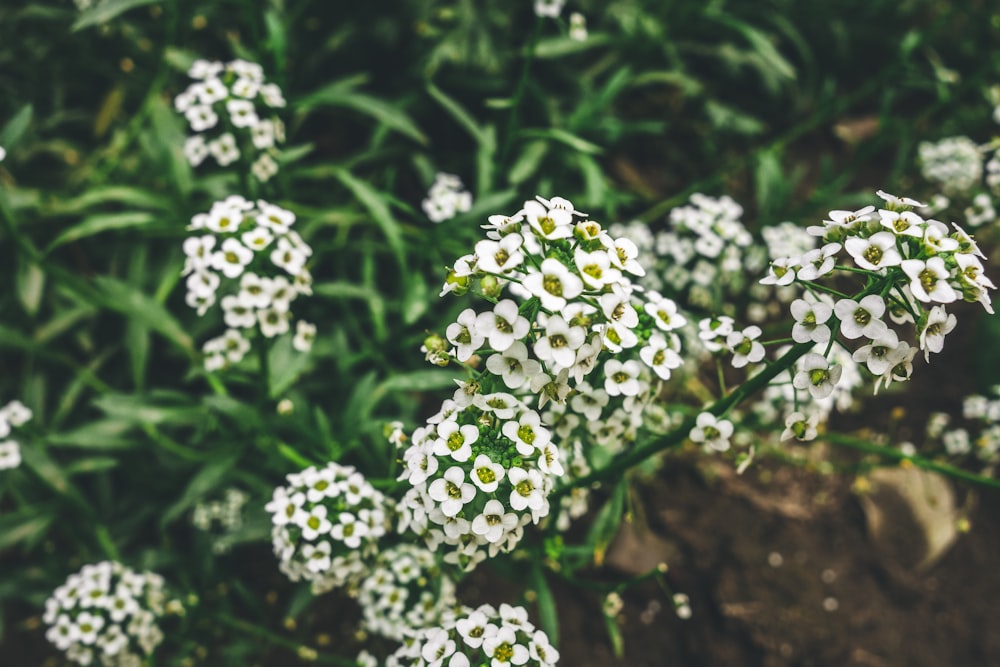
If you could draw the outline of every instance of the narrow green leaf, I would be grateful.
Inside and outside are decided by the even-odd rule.
[[[46,280],[46,275],[37,263],[28,260],[22,256],[19,261],[21,265],[17,275],[17,293],[22,305],[27,313],[33,317],[38,313],[40,307]]]
[[[105,231],[126,229],[145,226],[155,222],[158,218],[149,212],[130,211],[128,212],[97,214],[86,218],[79,223],[61,233],[46,249],[47,253],[64,244],[82,239]]]
[[[291,336],[284,336],[273,344],[269,352],[269,388],[271,397],[276,398],[285,393],[312,365],[312,357],[307,353],[303,353],[294,349]]]
[[[553,59],[594,49],[612,43],[610,35],[594,33],[588,35],[587,40],[579,41],[563,36],[541,39],[535,49],[535,57],[542,59]]]
[[[197,472],[188,484],[182,496],[165,511],[160,522],[161,526],[165,527],[175,520],[197,502],[219,486],[227,478],[234,468],[239,456],[227,456],[206,464]]]
[[[98,277],[93,282],[100,294],[101,305],[136,319],[140,323],[161,334],[190,356],[194,353],[193,342],[190,336],[167,309],[161,304],[127,284],[110,277]]]
[[[447,95],[431,82],[428,82],[427,89],[432,98],[436,101],[476,140],[477,144],[483,145],[489,141],[489,138],[484,130],[479,126],[471,115],[456,101]]]
[[[90,8],[81,12],[78,19],[71,27],[71,31],[75,32],[94,25],[104,24],[121,14],[131,9],[146,5],[157,3],[161,0],[104,0],[103,2],[99,2]]]
[[[521,135],[525,137],[535,137],[553,140],[564,144],[582,153],[596,155],[603,153],[603,148],[597,145],[560,128],[527,128],[521,131]]]
[[[90,422],[71,431],[60,433],[49,434],[46,439],[47,443],[54,446],[104,450],[109,449],[122,449],[134,447],[138,444],[138,440],[132,435],[133,425],[118,419],[103,419]]]
[[[406,276],[407,272],[405,254],[401,231],[398,223],[393,216],[389,207],[385,201],[370,184],[357,178],[344,168],[334,167],[331,171],[332,175],[351,191],[354,195],[371,214],[374,220],[382,230],[390,247],[393,251],[401,271],[400,277]]]
[[[79,196],[63,201],[54,202],[48,211],[55,214],[76,214],[81,213],[93,207],[106,204],[117,204],[134,208],[151,209],[165,211],[171,207],[170,201],[166,198],[153,192],[137,187],[121,185],[94,186]]]
[[[39,507],[30,507],[20,511],[0,517],[0,552],[20,542],[30,540],[45,532],[55,519],[55,515],[50,513],[41,513]]]
[[[456,387],[455,380],[461,376],[455,372],[442,369],[438,370],[419,370],[396,374],[382,382],[375,390],[375,394],[379,396],[390,393],[403,391],[410,392],[420,392],[437,391]]]
[[[108,393],[94,399],[93,404],[109,417],[131,424],[168,424],[181,425],[194,424],[203,420],[203,414],[199,405],[170,405],[165,402],[159,403],[154,399],[141,395]]]
[[[548,141],[536,140],[528,143],[521,151],[520,155],[508,171],[508,181],[513,185],[518,185],[529,179],[536,173],[549,149]]]
[[[316,90],[299,98],[295,105],[297,109],[307,110],[325,103],[327,99],[335,99],[365,83],[371,78],[365,73],[359,73],[331,82]]]
[[[20,109],[7,123],[0,132],[0,145],[9,151],[13,146],[17,144],[30,125],[33,114],[33,107],[30,103],[20,108]]]
[[[542,629],[546,634],[553,645],[558,648],[559,638],[559,623],[556,603],[552,592],[549,586],[540,562],[535,561],[532,568],[532,588],[536,592],[539,615]]]
[[[413,139],[424,146],[430,142],[427,137],[409,116],[390,103],[370,95],[349,90],[328,91],[315,106],[332,106],[348,108],[373,118],[380,123],[387,127]]]
[[[620,523],[624,508],[627,491],[626,479],[622,476],[614,489],[611,496],[596,516],[588,532],[587,542],[592,546],[594,563],[599,566],[603,563],[606,550],[617,533]]]

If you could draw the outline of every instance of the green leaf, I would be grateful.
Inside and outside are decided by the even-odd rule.
[[[269,388],[271,397],[276,398],[285,393],[312,365],[312,357],[307,353],[303,353],[294,349],[291,336],[284,336],[273,344],[269,352]]]
[[[191,357],[194,353],[193,342],[190,336],[167,309],[163,305],[125,283],[110,277],[96,277],[93,284],[98,289],[103,306],[135,319],[140,323],[161,334]]]
[[[549,149],[548,141],[536,140],[527,143],[514,163],[508,171],[508,181],[513,185],[518,185],[526,181],[536,173]]]
[[[75,32],[94,25],[104,24],[121,14],[131,9],[146,5],[157,3],[161,0],[106,0],[98,2],[90,8],[82,12],[70,30]]]
[[[24,106],[9,120],[0,133],[0,145],[9,151],[13,146],[17,144],[30,125],[33,114],[33,107],[30,103]]]
[[[592,546],[594,563],[599,566],[603,564],[605,552],[618,531],[624,508],[627,491],[626,479],[622,477],[614,489],[611,496],[596,516],[588,532],[587,542]]]
[[[388,205],[376,190],[368,183],[357,178],[345,169],[338,167],[332,167],[331,174],[353,193],[356,197],[369,212],[382,230],[390,247],[393,251],[401,271],[400,277],[405,277],[407,273],[404,247],[399,223],[394,218]]]
[[[56,202],[50,207],[50,212],[56,214],[79,214],[93,207],[105,204],[116,204],[134,208],[151,209],[165,211],[170,209],[171,204],[168,199],[158,194],[141,188],[121,185],[89,187],[86,193],[68,200]]]
[[[618,658],[624,657],[624,641],[620,627],[619,627],[615,616],[602,613],[603,618],[604,616],[605,627],[608,633],[609,638],[611,642],[614,655]]]
[[[186,425],[199,423],[203,421],[204,416],[199,405],[170,405],[164,401],[160,403],[154,398],[141,395],[108,393],[94,399],[93,404],[109,417],[124,422],[138,425],[147,424],[159,425],[164,424]]]
[[[370,78],[367,73],[359,73],[332,82],[311,93],[305,95],[299,98],[295,105],[299,109],[306,110],[323,104],[327,98],[331,98],[335,99],[342,95],[367,82]]]
[[[612,43],[610,35],[593,33],[588,35],[587,40],[579,41],[563,36],[547,38],[540,40],[535,48],[535,57],[539,59],[552,59],[586,51]]]
[[[0,552],[20,542],[34,539],[44,533],[55,519],[55,515],[50,513],[40,513],[39,507],[29,507],[18,512],[0,516]]]
[[[410,392],[423,392],[436,391],[455,388],[455,380],[462,376],[458,373],[442,369],[438,370],[419,370],[396,374],[379,384],[374,393],[378,396],[390,393],[403,391]]]
[[[546,579],[543,569],[539,561],[535,561],[532,568],[532,581],[531,585],[537,596],[538,611],[542,629],[546,634],[553,645],[558,648],[559,638],[559,623],[555,599]]]
[[[328,90],[321,96],[313,96],[311,108],[317,106],[337,106],[351,109],[373,118],[383,125],[413,139],[423,145],[427,145],[430,141],[409,116],[391,104],[381,99],[362,93],[349,90]]]
[[[432,98],[440,104],[475,140],[480,145],[489,143],[490,138],[486,131],[479,126],[469,112],[464,109],[459,103],[447,95],[433,84],[432,82],[428,82],[427,89]]]
[[[188,484],[182,496],[165,511],[160,522],[161,527],[165,527],[176,519],[197,502],[219,486],[229,476],[236,465],[239,456],[228,456],[205,464],[191,480]]]
[[[582,153],[596,155],[603,153],[603,148],[595,144],[562,129],[558,128],[529,128],[521,131],[521,135],[529,138],[533,137],[549,139],[562,143]]]
[[[27,313],[33,317],[38,313],[40,307],[46,280],[46,275],[39,265],[21,256],[19,260],[21,265],[17,275],[17,292],[22,305]]]
[[[47,443],[54,446],[104,450],[105,449],[122,449],[134,447],[138,444],[138,440],[132,435],[134,425],[117,419],[101,419],[96,421],[90,422],[73,430],[61,433],[49,434],[46,439]]]
[[[60,234],[46,249],[47,253],[62,245],[106,231],[113,230],[119,230],[149,225],[157,220],[157,216],[146,212],[131,211],[127,212],[98,214],[87,218]]]
[[[402,312],[404,324],[408,326],[416,322],[427,310],[431,301],[426,283],[421,276],[414,276],[413,279],[406,283],[405,292],[403,299]]]

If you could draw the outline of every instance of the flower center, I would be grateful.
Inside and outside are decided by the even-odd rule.
[[[870,263],[874,265],[878,265],[883,257],[883,251],[877,246],[871,245],[862,253],[863,257]]]
[[[559,277],[552,275],[546,275],[543,279],[542,286],[545,291],[555,296],[562,296],[563,290],[563,286]]]
[[[869,312],[863,308],[858,308],[854,313],[853,317],[856,323],[862,326],[866,326],[870,322],[872,317],[870,312]]]
[[[496,648],[493,655],[493,661],[498,662],[505,663],[510,661],[514,653],[513,648],[507,643],[503,643]]]
[[[521,425],[517,432],[518,438],[526,444],[531,445],[535,441],[536,435],[531,426],[527,425]]]
[[[456,431],[449,436],[447,440],[447,445],[450,450],[454,452],[461,448],[464,444],[464,438],[460,432]]]
[[[491,484],[496,481],[496,476],[494,472],[491,468],[487,467],[477,468],[476,473],[478,477],[483,484]]]

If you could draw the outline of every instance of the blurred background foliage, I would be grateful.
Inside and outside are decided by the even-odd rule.
[[[170,641],[169,655],[183,659],[210,645],[218,665],[280,652],[319,631],[336,633],[330,618],[306,609],[310,595],[277,576],[266,545],[269,527],[262,512],[250,512],[227,556],[212,552],[212,538],[190,528],[190,510],[235,485],[251,495],[248,507],[259,508],[288,471],[329,458],[356,464],[380,484],[396,476],[382,426],[393,418],[412,426],[433,409],[455,375],[426,365],[418,349],[425,334],[453,318],[463,303],[436,299],[447,265],[471,249],[485,215],[515,212],[526,197],[563,195],[604,223],[639,218],[655,226],[693,191],[731,195],[744,205],[751,228],[788,219],[805,222],[869,196],[876,186],[919,194],[914,159],[917,142],[957,134],[988,138],[992,129],[983,90],[999,81],[1000,16],[989,2],[848,0],[832,3],[659,0],[575,1],[567,9],[585,14],[589,37],[571,40],[565,20],[537,19],[529,2],[488,3],[474,0],[385,2],[95,0],[82,12],[70,0],[6,1],[0,7],[0,145],[8,150],[0,173],[0,402],[20,398],[36,413],[22,441],[23,466],[0,474],[0,646],[42,645],[31,619],[53,588],[82,563],[111,556],[161,572],[181,593],[198,593],[202,602]],[[257,393],[253,362],[219,378],[201,370],[198,344],[220,326],[218,314],[197,318],[183,303],[181,242],[191,215],[234,192],[268,199],[298,213],[300,230],[316,251],[310,265],[317,281],[308,316],[320,329],[309,356],[294,355],[287,341],[271,350],[269,396]],[[182,153],[184,121],[171,107],[194,58],[256,61],[284,91],[289,138],[278,177],[252,192],[230,175],[190,169]],[[472,210],[440,225],[430,224],[419,205],[438,170],[458,174],[475,196]],[[279,415],[274,406],[290,398],[293,413]]]

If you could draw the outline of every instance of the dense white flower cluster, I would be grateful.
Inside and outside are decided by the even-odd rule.
[[[148,572],[138,573],[117,562],[106,561],[85,566],[76,574],[71,575],[63,586],[59,587],[46,602],[43,620],[50,626],[46,638],[67,654],[67,659],[82,665],[100,664],[109,667],[139,667],[146,663],[145,659],[164,638],[157,622],[165,611],[165,594],[162,576]]]
[[[249,499],[246,493],[236,488],[228,488],[222,499],[206,502],[199,502],[195,505],[192,515],[192,523],[198,530],[209,532],[216,528],[218,533],[213,544],[213,552],[218,553],[225,553],[231,548],[230,535],[241,528],[243,524],[243,509]]]
[[[188,228],[193,234],[182,244],[187,259],[182,273],[187,277],[187,303],[202,316],[217,301],[221,306],[227,331],[221,336],[204,344],[205,368],[212,371],[240,362],[251,347],[246,331],[258,331],[267,339],[290,332],[292,321],[291,304],[299,295],[312,295],[312,277],[306,265],[313,251],[292,228],[296,218],[294,213],[262,200],[253,203],[240,196],[231,196],[214,204],[209,212],[196,214]],[[295,327],[294,348],[304,352],[310,350],[316,331],[315,326],[299,319]]]
[[[379,539],[387,532],[391,509],[389,500],[352,467],[331,462],[323,469],[312,467],[287,476],[288,486],[277,487],[265,509],[272,514],[272,535],[274,551],[279,560],[279,568],[293,581],[305,580],[311,582],[314,592],[319,593],[341,586],[355,587],[367,571],[366,559],[377,554]]]
[[[921,142],[918,148],[918,154],[923,176],[927,179],[940,185],[946,195],[965,193],[980,183],[983,172],[983,155],[976,143],[966,136],[947,137],[937,142]]]
[[[747,275],[758,273],[766,264],[767,258],[763,247],[753,243],[753,237],[741,221],[743,208],[729,196],[717,198],[698,193],[691,196],[690,205],[674,208],[669,215],[670,230],[654,232],[642,222],[611,226],[612,233],[629,238],[640,251],[647,272],[642,282],[645,287],[675,296],[687,305],[703,308],[714,308],[716,296],[741,294],[747,283]]]
[[[187,73],[195,81],[174,99],[175,109],[186,117],[193,134],[185,143],[184,152],[191,165],[197,167],[210,156],[223,168],[245,156],[254,177],[263,182],[268,180],[278,171],[277,146],[285,140],[285,128],[276,111],[287,104],[277,84],[266,82],[261,65],[241,60],[227,62],[196,60]]]
[[[472,203],[472,195],[464,189],[462,182],[458,176],[444,173],[438,173],[428,193],[428,197],[422,201],[422,208],[432,222],[439,223],[452,218],[458,214],[470,210]]]
[[[996,464],[1000,463],[1000,385],[992,388],[989,396],[976,394],[965,397],[961,416],[967,424],[951,427],[952,416],[946,413],[932,413],[928,419],[927,434],[929,440],[938,443],[949,456],[965,461],[976,461],[989,467],[982,474],[993,474]]]
[[[481,364],[475,379],[462,385],[425,427],[417,430],[403,456],[407,466],[401,476],[414,486],[404,505],[412,516],[409,522],[435,549],[441,542],[456,547],[447,558],[469,569],[488,555],[514,548],[527,523],[536,523],[549,513],[548,495],[585,423],[597,441],[613,443],[643,420],[634,418],[649,400],[659,381],[668,379],[681,364],[679,337],[673,331],[685,323],[674,302],[653,291],[642,293],[631,280],[644,274],[635,245],[630,240],[611,237],[597,222],[585,219],[567,199],[536,199],[512,216],[490,216],[486,239],[477,242],[474,253],[458,259],[441,293],[463,294],[474,287],[494,303],[484,313],[466,308],[448,328],[444,338],[432,334],[425,342],[424,351],[434,363]],[[537,400],[538,410],[552,405],[545,419],[530,404]],[[619,407],[623,412],[615,419],[602,420]],[[564,421],[555,435],[550,425]],[[520,301],[504,298],[506,289]]]
[[[358,600],[362,608],[363,624],[367,631],[396,641],[415,636],[419,631],[440,625],[445,613],[456,606],[454,583],[440,572],[433,553],[416,545],[402,544],[381,552],[370,573],[360,585]]]
[[[416,641],[397,650],[386,662],[386,667],[478,667],[483,664],[495,667],[519,666],[530,667],[552,667],[558,663],[559,653],[551,644],[545,632],[537,629],[529,620],[525,608],[501,604],[499,609],[487,604],[474,609],[468,608],[445,619],[439,627],[425,630],[419,634]]]
[[[773,261],[767,280],[779,284],[801,283],[812,296],[793,302],[791,309],[796,322],[791,335],[797,343],[813,342],[825,350],[810,352],[801,358],[793,378],[793,387],[819,401],[830,397],[842,379],[844,367],[833,358],[834,342],[849,350],[848,341],[859,341],[852,353],[853,362],[864,365],[876,379],[875,390],[910,378],[914,357],[920,349],[928,362],[930,354],[940,352],[946,335],[957,325],[955,315],[947,313],[946,306],[960,299],[979,302],[991,313],[989,290],[995,287],[983,272],[982,255],[974,241],[961,227],[922,217],[913,210],[924,206],[920,202],[878,191],[884,208],[868,206],[856,211],[832,210],[822,226],[809,227],[809,232],[821,238],[825,245],[812,256],[791,257]],[[858,271],[872,278],[865,289],[852,298],[834,291],[835,299],[825,295],[832,291],[816,281],[841,269],[848,259],[855,265],[842,272]],[[911,344],[901,326],[907,324],[915,326]]]
[[[565,4],[565,0],[534,0],[534,13],[539,17],[558,18]]]
[[[15,400],[9,403],[0,410],[0,470],[18,467],[21,462],[20,443],[13,439],[8,439],[13,428],[22,426],[32,418],[32,411],[19,401]]]

